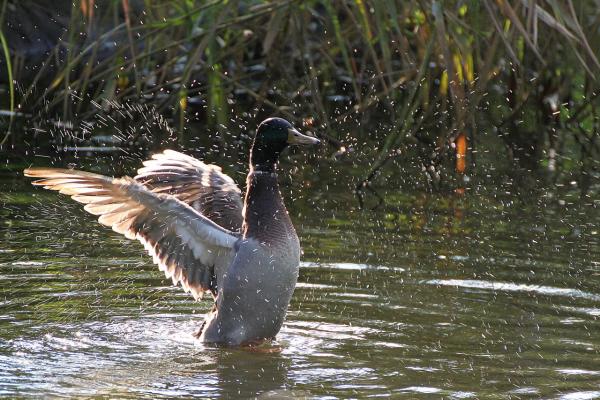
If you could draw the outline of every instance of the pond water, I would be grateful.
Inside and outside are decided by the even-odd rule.
[[[4,170],[0,179],[0,397],[72,397],[162,398],[185,397],[220,398],[359,398],[392,396],[396,398],[533,398],[587,399],[600,397],[600,240],[599,213],[593,202],[531,198],[525,201],[507,194],[501,198],[468,192],[465,196],[413,194],[397,196],[379,211],[359,211],[344,178],[305,180],[324,171],[305,171],[297,176],[283,178],[283,188],[304,249],[299,281],[285,325],[275,342],[254,349],[208,348],[193,341],[192,334],[212,304],[208,299],[197,303],[163,277],[137,242],[128,241],[99,224],[66,197],[32,187],[15,166]]]

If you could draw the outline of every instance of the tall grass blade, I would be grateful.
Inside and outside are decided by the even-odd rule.
[[[10,108],[9,126],[7,131],[3,139],[0,143],[1,148],[6,142],[11,134],[14,117],[15,107],[15,90],[13,77],[13,73],[10,54],[7,41],[5,36],[2,30],[0,28],[0,41],[2,45],[3,54],[6,62],[6,66],[9,84]]]
[[[594,52],[590,46],[585,34],[582,29],[575,11],[572,0],[568,0],[569,9],[571,14],[575,29],[576,29],[582,42],[590,57],[594,62],[597,68],[600,68],[600,63],[597,58]]]
[[[521,36],[532,50],[542,64],[547,65],[544,59],[540,53],[537,47],[523,25],[516,12],[507,1],[501,0],[497,0],[500,9],[503,13],[511,22],[519,32]]]
[[[341,26],[339,19],[337,15],[337,11],[334,7],[331,0],[325,0],[325,5],[333,26],[336,39],[338,47],[342,55],[343,60],[346,70],[350,75],[356,99],[360,101],[361,96],[360,91],[358,85],[356,81],[356,77],[355,72],[350,59],[346,45],[346,41],[343,36]]]
[[[483,3],[494,26],[499,36],[502,40],[509,55],[512,60],[517,66],[521,65],[519,58],[515,50],[505,35],[505,29],[501,25],[497,18],[495,10],[493,10],[489,0],[483,0]]]

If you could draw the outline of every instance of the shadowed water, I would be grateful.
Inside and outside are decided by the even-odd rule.
[[[130,242],[102,226],[66,197],[33,188],[15,172],[5,172],[0,185],[0,396],[87,396],[169,398],[179,396],[285,398],[311,397],[334,398],[398,397],[413,398],[530,398],[587,399],[600,397],[600,342],[598,318],[600,314],[600,255],[598,213],[593,204],[578,203],[530,205],[514,200],[488,200],[470,193],[464,197],[409,195],[378,212],[359,212],[347,187],[328,187],[326,177],[309,188],[301,176],[284,179],[283,189],[305,250],[299,280],[285,325],[275,342],[252,350],[207,348],[193,341],[192,334],[212,305],[209,299],[198,302],[167,282],[137,242]]]

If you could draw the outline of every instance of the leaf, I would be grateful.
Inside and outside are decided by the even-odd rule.
[[[453,59],[454,67],[456,72],[456,76],[459,82],[464,82],[464,77],[461,59],[460,54],[456,53],[454,54],[453,55]]]
[[[466,57],[466,62],[464,66],[463,67],[465,71],[466,77],[469,83],[473,83],[474,79],[474,62],[472,53],[468,53]]]
[[[527,31],[526,31],[517,14],[507,1],[503,0],[496,0],[499,7],[503,13],[511,22],[523,37],[525,41],[528,45],[533,51],[539,60],[545,65],[547,64],[544,59],[541,55],[536,45],[535,45]]]
[[[447,96],[448,92],[448,71],[445,69],[442,73],[440,81],[440,92],[443,96]]]
[[[2,49],[6,64],[7,71],[9,84],[10,106],[10,116],[9,127],[5,136],[1,142],[0,141],[0,146],[4,145],[11,133],[11,129],[14,116],[15,100],[15,91],[13,77],[12,66],[10,54],[8,46],[6,39],[2,30],[0,30],[0,40],[2,45]]]
[[[520,61],[510,43],[505,35],[505,31],[500,24],[496,17],[496,13],[492,8],[489,2],[491,0],[483,0],[483,3],[497,31],[499,36],[502,40],[512,61],[518,66],[521,65]]]
[[[464,173],[466,169],[467,140],[466,135],[462,131],[458,136],[455,141],[456,157],[456,171],[460,173]]]
[[[263,49],[262,54],[265,55],[269,52],[279,33],[283,30],[281,29],[282,23],[286,18],[288,10],[287,8],[280,8],[275,11],[272,16],[267,26],[267,32],[263,41],[262,47]]]
[[[362,25],[368,40],[370,42],[373,38],[369,23],[368,17],[365,5],[363,0],[355,0],[356,5],[359,9],[361,16]]]
[[[337,12],[333,5],[331,0],[326,0],[324,3],[328,14],[330,16],[336,38],[337,43],[339,47],[347,72],[351,75],[352,83],[356,98],[360,100],[360,91],[358,85],[356,81],[355,70],[352,65],[348,51],[346,47],[346,41],[343,36],[340,21],[338,17]]]
[[[600,63],[594,53],[590,46],[578,20],[573,5],[572,0],[568,1],[570,11],[577,31],[583,44],[589,55],[592,59],[598,68],[600,68]]]
[[[578,40],[576,36],[575,36],[562,24],[558,21],[548,12],[538,5],[536,5],[535,8],[536,16],[547,25],[552,28],[556,30],[564,36],[572,40]],[[526,0],[522,0],[522,2],[525,6],[529,6]]]
[[[84,16],[88,18],[88,22],[91,22],[93,18],[95,5],[95,0],[82,0],[80,6],[81,11]]]

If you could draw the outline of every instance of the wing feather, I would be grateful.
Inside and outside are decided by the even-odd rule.
[[[144,162],[144,167],[139,169],[135,180],[141,183],[156,193],[170,194],[190,206],[221,226],[235,232],[240,232],[242,224],[242,212],[243,204],[240,190],[233,180],[222,172],[221,168],[215,165],[206,164],[194,158],[172,150],[166,150],[162,153],[153,155],[151,159]]]
[[[185,290],[192,293],[195,298],[200,298],[205,290],[216,291],[215,273],[214,268],[219,263],[228,265],[233,255],[233,247],[238,238],[237,234],[220,226],[185,203],[170,195],[158,192],[153,192],[141,184],[130,178],[115,179],[82,171],[47,168],[31,168],[24,171],[26,176],[38,178],[33,184],[69,195],[76,201],[85,204],[84,209],[90,213],[98,216],[98,221],[130,239],[138,239],[144,246],[166,276],[171,278],[174,284],[180,283]]]

